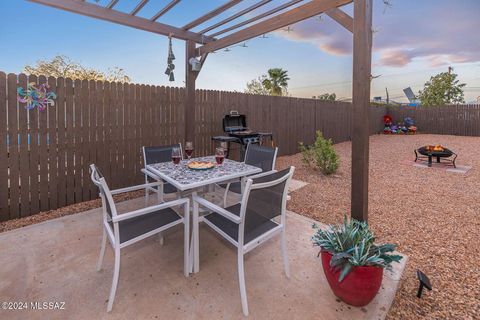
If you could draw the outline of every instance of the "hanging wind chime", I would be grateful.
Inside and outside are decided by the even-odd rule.
[[[165,72],[165,74],[169,76],[169,81],[175,81],[174,75],[174,71],[175,65],[173,64],[173,60],[175,60],[175,57],[173,53],[172,44],[172,35],[169,35],[169,45],[167,63],[167,68]]]

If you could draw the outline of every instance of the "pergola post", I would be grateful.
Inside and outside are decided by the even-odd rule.
[[[364,221],[368,221],[368,192],[369,170],[369,119],[370,97],[371,65],[372,35],[372,0],[354,0],[353,48],[353,93],[352,142],[352,154],[351,209],[351,217],[358,220]]]
[[[186,94],[184,110],[185,128],[185,141],[193,141],[195,136],[195,85],[197,74],[199,72],[192,71],[191,65],[189,63],[189,59],[196,56],[196,46],[194,41],[188,40],[186,42],[185,67],[186,80],[185,82]]]

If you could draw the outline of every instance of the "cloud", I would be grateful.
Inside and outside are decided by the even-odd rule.
[[[480,9],[480,0],[460,0],[456,1],[442,0],[431,0],[415,1],[415,5],[410,1],[393,0],[393,7],[385,9],[380,0],[375,0],[374,5],[374,34],[373,49],[376,54],[377,59],[374,63],[385,66],[398,67],[404,66],[415,60],[421,59],[432,66],[440,66],[452,63],[459,63],[480,61],[480,42],[477,30],[480,28],[480,20],[478,16]],[[295,24],[292,31],[288,33],[281,31],[276,33],[290,40],[312,43],[322,50],[333,55],[347,55],[352,53],[352,38],[351,34],[330,18],[323,15],[321,20],[314,18]]]

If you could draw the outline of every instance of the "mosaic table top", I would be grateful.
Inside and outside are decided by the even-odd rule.
[[[216,164],[214,156],[207,157],[193,158],[189,160],[183,160],[178,164],[176,165],[172,162],[157,163],[155,164],[147,165],[147,170],[148,170],[174,186],[181,191],[208,185],[215,183],[223,182],[242,177],[262,172],[260,168],[243,163],[227,159],[224,160],[223,164],[214,166],[214,168],[205,170],[194,170],[187,167],[187,164],[191,161],[208,161]]]

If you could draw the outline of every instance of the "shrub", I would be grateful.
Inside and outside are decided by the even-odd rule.
[[[320,131],[317,131],[316,135],[316,139],[313,145],[307,146],[302,143],[298,144],[303,156],[303,161],[308,165],[318,169],[323,173],[327,175],[331,174],[336,172],[339,166],[339,158],[333,146],[331,139],[325,139]]]

